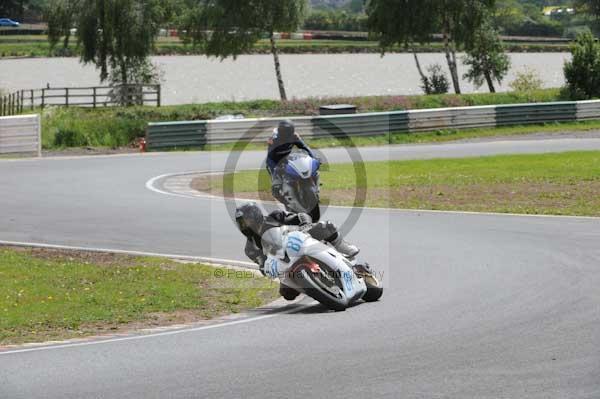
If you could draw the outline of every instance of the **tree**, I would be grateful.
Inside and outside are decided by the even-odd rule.
[[[437,1],[433,0],[430,6],[439,19],[439,26],[442,33],[445,54],[456,95],[461,93],[456,54],[457,48],[461,46],[468,50],[473,44],[476,33],[480,31],[486,14],[491,10],[494,5],[494,0],[441,0]]]
[[[353,13],[362,13],[364,10],[364,0],[350,0],[346,7],[347,9]]]
[[[456,55],[457,47],[471,48],[475,34],[481,27],[485,14],[494,6],[494,0],[369,0],[367,7],[370,31],[378,36],[383,50],[396,43],[408,46],[411,43],[428,41],[436,33],[441,32],[445,54],[455,92],[461,94]],[[423,72],[419,71],[423,79]],[[415,60],[418,61],[415,53]]]
[[[572,99],[588,99],[600,96],[600,45],[589,31],[578,35],[576,42],[571,48],[572,60],[565,63],[564,70],[565,78],[567,83],[566,87]]]
[[[472,45],[467,51],[466,55],[463,60],[464,64],[469,66],[469,70],[463,77],[474,83],[478,87],[483,85],[484,79],[487,84],[490,92],[495,93],[494,80],[500,84],[510,69],[510,60],[508,56],[504,51],[504,46],[496,31],[488,20],[483,24],[474,37]]]
[[[204,0],[197,4],[195,8],[189,12],[184,24],[188,33],[196,44],[204,44],[207,55],[223,58],[235,57],[249,50],[265,35],[269,38],[275,67],[277,81],[281,99],[286,102],[287,96],[282,76],[278,50],[274,32],[293,32],[301,25],[307,7],[306,0]]]
[[[158,32],[158,25],[161,20],[162,12],[158,0],[81,0],[78,15],[78,42],[82,49],[81,59],[83,63],[93,63],[100,71],[100,80],[105,81],[109,76],[109,71],[118,70],[120,75],[120,83],[124,85],[128,84],[130,80],[129,70],[138,69],[141,62],[146,62],[153,48],[155,38]]]
[[[54,48],[60,39],[64,36],[63,44],[63,48],[67,49],[69,44],[71,33],[71,29],[75,26],[75,21],[81,0],[50,0],[46,8],[46,17],[48,24],[48,38],[51,48]]]
[[[596,16],[596,17],[600,17],[600,0],[576,0],[575,3],[577,6],[583,9],[590,14]]]
[[[430,87],[426,84],[428,78],[423,71],[415,48],[414,43],[430,41],[432,32],[431,25],[436,23],[435,16],[429,11],[426,3],[431,0],[368,0],[366,11],[368,16],[367,24],[370,32],[374,34],[378,39],[382,51],[382,55],[391,47],[397,44],[406,47],[411,47],[416,66],[425,87]]]
[[[7,17],[15,19],[19,22],[23,22],[25,17],[38,17],[40,12],[44,7],[45,0],[0,0],[0,17]]]
[[[3,0],[0,4],[0,15],[5,16],[12,16],[12,14],[18,10],[18,2],[15,0]]]

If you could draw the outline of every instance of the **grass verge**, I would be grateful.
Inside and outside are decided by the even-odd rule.
[[[256,307],[269,302],[277,297],[277,289],[270,281],[243,273],[233,273],[226,269],[197,264],[184,264],[164,259],[81,252],[0,247],[0,345],[71,338],[207,319]]]
[[[363,191],[366,195],[365,206],[375,207],[533,214],[600,216],[600,151],[589,151],[534,155],[511,155],[475,158],[380,162],[365,163],[366,181],[357,183],[355,166],[351,164],[328,165],[322,172],[323,202],[339,205],[354,205],[356,193]],[[233,184],[234,193],[239,197],[270,199],[270,181],[265,172],[247,171],[221,177],[205,177],[194,180],[192,188],[221,195],[224,183]]]

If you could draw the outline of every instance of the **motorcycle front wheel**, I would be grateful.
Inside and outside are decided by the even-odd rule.
[[[362,299],[366,302],[375,302],[379,300],[383,294],[383,285],[375,276],[371,275],[366,275],[368,276],[364,276],[364,280],[367,287],[367,291],[364,295]]]
[[[309,214],[311,217],[313,222],[317,222],[319,221],[321,216],[320,206],[318,203],[312,210]]]
[[[305,181],[297,183],[297,193],[299,201],[302,207],[306,209],[314,222],[318,222],[321,216],[320,207],[320,198],[318,190],[318,181],[315,182],[311,180],[305,180]]]
[[[322,273],[314,273],[307,269],[303,269],[298,274],[296,278],[301,281],[296,281],[303,289],[304,293],[317,301],[329,309],[336,311],[345,311],[347,307],[347,300],[342,290],[336,285],[330,285],[323,281],[324,275]]]

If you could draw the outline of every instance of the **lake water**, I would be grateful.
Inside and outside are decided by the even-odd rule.
[[[303,98],[307,97],[421,94],[419,77],[411,54],[391,54],[384,57],[375,54],[281,55],[282,69],[289,97]],[[163,75],[163,104],[176,104],[217,101],[279,98],[271,55],[246,55],[234,60],[221,61],[200,56],[175,56],[153,57],[152,61],[159,67]],[[81,65],[76,58],[14,59],[0,60],[0,88],[15,90],[45,87],[47,83],[55,87],[99,85],[98,74],[94,67]],[[539,73],[546,87],[558,87],[564,83],[563,62],[571,56],[567,53],[511,53],[512,70],[499,90],[507,90],[517,71],[529,67]],[[445,59],[442,53],[420,54],[421,64],[426,65],[436,63],[445,66]],[[469,83],[462,82],[463,92],[488,91],[485,86],[477,90]],[[460,74],[465,73],[461,65]]]

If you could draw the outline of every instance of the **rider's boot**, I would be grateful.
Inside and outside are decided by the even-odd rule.
[[[285,299],[289,301],[292,301],[296,299],[300,293],[294,289],[280,283],[279,294]]]
[[[330,243],[335,247],[335,249],[339,252],[349,258],[355,257],[360,251],[358,247],[349,243],[343,239],[341,235],[338,234],[338,237]]]
[[[372,276],[374,275],[374,271],[373,270],[367,262],[360,264],[356,264],[353,268],[356,274],[362,277],[368,276]]]

